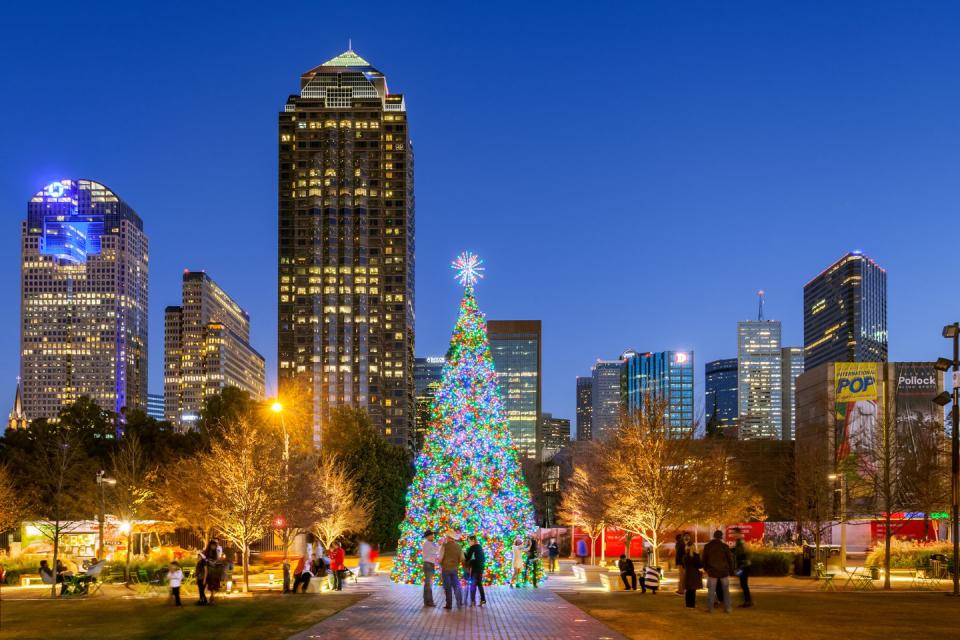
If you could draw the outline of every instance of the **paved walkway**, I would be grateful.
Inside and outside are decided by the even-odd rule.
[[[369,597],[310,628],[293,636],[289,640],[345,639],[358,640],[422,640],[445,639],[493,640],[551,640],[558,639],[609,640],[627,640],[622,636],[556,595],[553,590],[569,590],[574,585],[571,577],[551,577],[547,582],[550,588],[530,589],[512,589],[508,587],[487,587],[487,605],[483,608],[466,606],[461,609],[444,610],[442,588],[435,588],[436,608],[424,608],[422,604],[422,587],[413,585],[395,585],[382,575],[372,578],[364,578],[359,585],[349,584],[346,589],[369,592]]]

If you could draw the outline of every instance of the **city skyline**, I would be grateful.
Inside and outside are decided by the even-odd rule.
[[[70,114],[54,101],[11,101],[2,108],[8,150],[0,180],[0,204],[7,213],[9,251],[0,292],[12,297],[18,284],[14,230],[29,195],[66,176],[86,177],[111,186],[141,215],[150,238],[150,393],[162,390],[162,308],[176,297],[182,268],[208,269],[253,317],[252,345],[267,356],[268,394],[276,390],[275,163],[277,97],[295,92],[297,75],[344,50],[347,37],[411,99],[411,127],[418,152],[417,355],[443,352],[459,290],[449,279],[448,261],[466,247],[483,254],[490,271],[476,293],[490,317],[538,318],[543,321],[543,411],[574,418],[574,381],[597,359],[613,358],[629,345],[695,351],[702,362],[735,355],[734,323],[750,313],[756,288],[767,290],[767,315],[783,320],[783,344],[802,344],[802,285],[849,251],[861,249],[888,270],[890,361],[931,360],[942,352],[940,326],[960,316],[960,300],[939,290],[954,261],[932,248],[927,218],[947,220],[960,197],[945,167],[956,166],[957,108],[955,45],[948,31],[956,9],[914,14],[908,23],[897,10],[837,8],[818,13],[786,8],[756,12],[747,23],[738,11],[708,10],[677,38],[678,15],[668,10],[635,10],[610,20],[576,19],[582,42],[555,36],[572,31],[576,16],[561,6],[529,43],[544,61],[565,60],[532,88],[495,72],[510,62],[516,34],[483,16],[437,16],[420,26],[410,17],[359,28],[346,10],[331,8],[327,28],[309,42],[287,42],[278,16],[217,15],[235,41],[184,26],[178,52],[132,45],[157,39],[182,21],[172,8],[107,45],[80,39],[67,25],[51,24],[50,35],[71,46],[30,55],[8,78],[10,96],[26,95],[37,79],[70,61],[98,69],[102,84],[75,86]],[[728,252],[708,268],[694,265],[636,284],[633,258],[610,250],[641,229],[646,237],[679,238],[690,255],[705,255],[719,243],[750,243],[750,251]],[[645,82],[623,86],[625,106],[564,105],[559,98],[571,78],[613,82],[619,65],[638,69]],[[17,370],[16,317],[5,319],[0,385],[12,397]],[[517,101],[544,100],[553,110],[540,120],[513,117],[514,109],[490,105],[505,82]],[[4,33],[4,47],[25,47],[30,33],[14,27],[39,21],[39,8],[15,7]],[[771,53],[766,44],[784,19],[793,26],[796,49]],[[470,83],[437,79],[437,60],[454,60],[470,73]],[[609,220],[601,228],[584,227],[577,215],[599,203]],[[155,85],[183,89],[172,93],[142,84],[135,70],[147,63],[162,81]],[[484,42],[461,45],[462,21],[489,31]],[[195,115],[226,96],[232,109],[200,124]],[[580,118],[590,126],[559,144],[551,134]],[[223,149],[217,163],[189,151],[202,139]],[[648,266],[662,262],[675,247],[649,247]],[[894,64],[884,44],[894,37],[907,44]],[[629,153],[604,132],[606,125],[619,127]],[[480,185],[492,180],[506,199],[488,198]],[[109,58],[117,45],[145,53]],[[390,37],[400,25],[410,29],[410,38]],[[534,17],[519,10],[518,24],[534,24]],[[621,63],[596,68],[596,55]],[[569,163],[571,143],[585,162]],[[119,150],[103,138],[131,141]],[[181,73],[185,61],[196,68],[190,78]],[[228,94],[223,87],[243,85],[242,94]],[[103,16],[102,30],[121,17]],[[137,107],[119,118],[126,100]],[[455,197],[475,193],[475,204]],[[161,188],[157,175],[178,189]],[[558,247],[576,259],[560,260]],[[704,388],[701,367],[694,387]],[[622,194],[607,186],[629,184]],[[531,181],[549,188],[528,191]],[[531,136],[538,144],[516,145]],[[637,27],[644,38],[627,37]]]

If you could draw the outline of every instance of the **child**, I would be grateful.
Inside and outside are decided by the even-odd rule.
[[[184,575],[182,570],[178,562],[174,561],[170,563],[168,571],[168,578],[171,594],[177,607],[182,606],[180,598],[180,590]]]
[[[644,570],[641,582],[641,587],[642,593],[646,593],[647,589],[650,589],[655,596],[658,589],[660,580],[662,576],[660,567],[651,566],[647,565]]]

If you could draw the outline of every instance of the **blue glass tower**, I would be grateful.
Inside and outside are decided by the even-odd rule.
[[[715,418],[722,429],[735,426],[738,412],[738,361],[736,357],[708,362],[705,366],[705,419],[708,424]]]
[[[626,394],[626,410],[631,413],[642,409],[646,401],[665,402],[665,420],[671,436],[676,437],[691,433],[695,427],[694,418],[694,355],[692,351],[666,351],[654,353],[631,353],[625,357]]]

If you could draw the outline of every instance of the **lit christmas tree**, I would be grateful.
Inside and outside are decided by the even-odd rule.
[[[484,314],[479,309],[472,289],[484,270],[481,259],[468,252],[461,255],[453,264],[458,280],[465,289],[441,381],[433,402],[429,432],[422,450],[416,461],[416,473],[407,496],[406,517],[400,528],[401,538],[391,578],[397,582],[421,584],[423,580],[421,550],[424,531],[431,530],[442,534],[452,530],[464,536],[477,535],[486,555],[485,584],[507,584],[512,574],[512,548],[518,538],[527,546],[536,527],[529,493],[522,476],[518,455],[513,445],[491,357]],[[538,559],[536,569],[542,581],[543,572]]]

